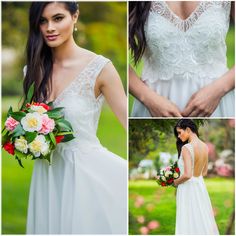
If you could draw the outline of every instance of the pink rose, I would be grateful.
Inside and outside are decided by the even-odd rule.
[[[7,130],[12,131],[14,130],[19,123],[19,122],[14,119],[15,118],[9,117],[8,117],[5,123],[5,126]]]
[[[47,114],[43,114],[42,117],[42,127],[39,131],[39,133],[41,133],[45,135],[53,131],[54,127],[55,127],[55,124],[54,120],[49,118]]]
[[[171,169],[169,166],[165,168],[166,171],[170,171]]]
[[[149,229],[147,227],[143,226],[142,227],[141,226],[139,230],[142,235],[147,235],[149,231]]]
[[[146,221],[145,220],[144,216],[140,215],[142,216],[137,216],[137,222],[141,224],[142,224]]]
[[[158,228],[159,228],[160,225],[158,221],[152,220],[154,221],[151,221],[149,222],[147,228],[148,226],[148,229],[152,230]]]

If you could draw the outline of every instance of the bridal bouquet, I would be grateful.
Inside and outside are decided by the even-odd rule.
[[[174,163],[174,164],[167,167],[158,171],[157,176],[157,183],[162,186],[169,186],[173,185],[174,179],[175,179],[179,178],[180,174],[180,171],[178,167],[177,162]]]
[[[74,138],[73,134],[73,130],[70,123],[65,119],[62,113],[63,107],[54,108],[52,107],[53,103],[40,103],[32,101],[33,93],[33,85],[32,85],[22,106],[19,111],[13,112],[12,107],[9,108],[6,121],[2,133],[2,146],[5,150],[16,158],[21,167],[23,167],[21,160],[23,158],[31,158],[32,160],[38,158],[48,160],[50,164],[50,154],[56,147],[58,143],[70,141]]]

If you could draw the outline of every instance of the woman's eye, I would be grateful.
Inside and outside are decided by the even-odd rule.
[[[61,21],[63,18],[62,16],[58,16],[60,17],[56,17],[55,20],[57,22]]]
[[[46,19],[41,18],[39,22],[41,24],[45,24],[46,23]]]

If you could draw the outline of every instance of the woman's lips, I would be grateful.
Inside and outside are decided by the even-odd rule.
[[[49,41],[53,41],[57,39],[58,35],[47,35],[46,37]]]

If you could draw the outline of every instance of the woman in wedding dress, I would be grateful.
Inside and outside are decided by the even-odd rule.
[[[135,98],[131,116],[136,117],[171,117],[175,116],[194,117],[203,117],[207,116],[220,117],[235,117],[234,86],[234,79],[235,75],[234,68],[227,69],[226,46],[225,39],[229,28],[230,14],[234,20],[234,2],[226,1],[148,1],[146,2],[129,2],[129,43],[132,56],[136,65],[142,59],[144,64],[140,80],[132,68],[129,69],[129,88],[130,92]]]
[[[196,235],[218,235],[219,233],[214,217],[210,199],[203,179],[203,176],[207,175],[208,161],[208,149],[205,143],[199,139],[197,127],[191,119],[182,119],[175,125],[174,132],[177,139],[177,148],[179,157],[178,164],[181,174],[178,179],[174,180],[174,184],[177,188],[177,202],[176,223],[175,234]]]
[[[53,107],[64,107],[64,115],[73,127],[75,139],[69,142],[59,144],[51,156],[51,165],[45,160],[39,159],[35,160],[30,190],[27,221],[27,234],[127,234],[127,162],[120,157],[110,152],[101,145],[96,135],[97,128],[102,105],[105,98],[122,125],[126,128],[127,119],[126,98],[119,75],[109,59],[77,46],[74,40],[73,35],[75,24],[78,18],[79,12],[76,2],[33,2],[30,9],[29,22],[30,27],[27,46],[27,66],[25,70],[24,90],[26,95],[31,83],[35,83],[34,101],[40,102],[53,101]]]

